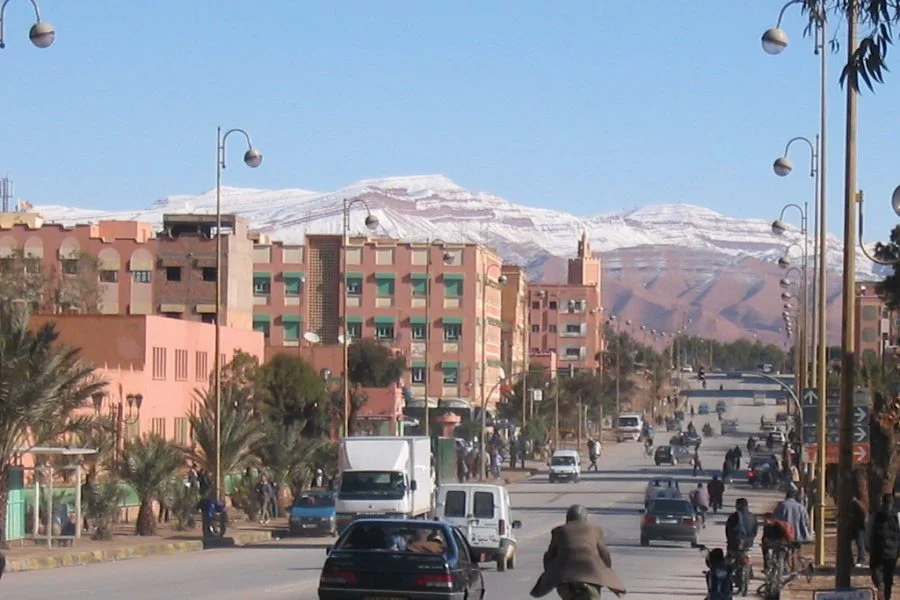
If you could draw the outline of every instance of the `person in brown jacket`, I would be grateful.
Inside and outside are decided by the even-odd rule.
[[[550,545],[544,555],[544,571],[531,591],[531,597],[543,597],[555,589],[562,600],[595,600],[600,598],[600,591],[602,587],[608,588],[618,596],[624,595],[627,589],[612,569],[610,554],[605,544],[603,530],[599,527],[587,523],[588,510],[582,505],[572,505],[566,513],[566,524],[552,529]]]

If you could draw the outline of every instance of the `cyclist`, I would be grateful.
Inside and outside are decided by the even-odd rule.
[[[794,530],[790,523],[785,521],[776,519],[771,512],[765,516],[761,546],[762,550],[764,570],[768,568],[769,561],[773,558],[773,550],[779,547],[794,541]],[[788,554],[786,553],[782,556],[787,560]]]
[[[795,488],[790,488],[787,492],[784,500],[778,504],[773,514],[775,520],[787,523],[790,527],[792,539],[804,543],[810,541],[810,526],[808,513],[801,503],[797,500],[798,492]],[[790,562],[791,570],[795,570],[794,550],[790,554]]]
[[[739,565],[739,569],[744,569],[743,558],[752,547],[758,532],[758,523],[757,518],[749,509],[747,498],[738,498],[735,503],[735,510],[726,521],[725,528],[728,555]],[[751,573],[747,573],[748,580]],[[751,568],[748,563],[747,568]]]
[[[706,524],[706,513],[709,509],[710,505],[710,495],[703,483],[698,483],[697,488],[691,491],[690,495],[690,499],[693,506],[698,515],[700,516],[703,528]]]
[[[651,455],[654,445],[654,439],[649,434],[645,439],[644,446],[645,452],[648,456]]]

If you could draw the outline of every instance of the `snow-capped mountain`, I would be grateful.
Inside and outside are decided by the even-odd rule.
[[[337,233],[341,232],[344,200],[361,200],[351,211],[351,230],[364,232],[365,203],[379,219],[379,235],[408,239],[480,242],[495,247],[508,262],[525,265],[534,274],[549,279],[562,279],[564,259],[574,255],[578,238],[586,230],[594,251],[604,258],[605,283],[604,300],[623,314],[631,313],[625,298],[642,297],[643,308],[633,317],[648,322],[658,321],[652,317],[668,314],[675,297],[685,310],[698,310],[698,323],[705,319],[700,313],[735,323],[737,330],[727,334],[718,327],[707,328],[729,337],[741,335],[752,325],[740,311],[710,301],[711,292],[726,274],[732,288],[741,282],[748,291],[763,287],[760,282],[776,283],[781,272],[772,264],[788,250],[794,264],[799,265],[803,238],[799,228],[791,228],[782,236],[772,235],[769,220],[731,218],[706,208],[685,204],[654,205],[628,211],[581,217],[555,210],[517,205],[490,193],[468,191],[441,175],[428,175],[364,180],[332,192],[323,193],[302,189],[265,190],[224,187],[222,191],[222,211],[246,217],[254,229],[288,242],[301,242],[306,233]],[[159,200],[146,210],[109,212],[58,206],[36,206],[46,220],[67,223],[112,219],[134,219],[161,224],[163,213],[215,213],[215,190],[194,196],[172,196]],[[751,319],[753,330],[764,334],[778,329],[780,295],[773,291],[775,306],[770,319],[766,309]],[[830,270],[841,270],[841,240],[829,235],[827,259]],[[860,279],[880,279],[883,274],[859,252],[857,271]],[[677,289],[652,290],[676,272],[680,273]],[[749,296],[735,303],[748,304]]]

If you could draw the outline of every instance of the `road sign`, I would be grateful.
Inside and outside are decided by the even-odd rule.
[[[874,600],[875,596],[873,588],[850,588],[848,589],[841,589],[814,591],[814,600]]]
[[[541,402],[543,399],[543,390],[539,389],[532,389],[532,401],[535,402]]]
[[[865,463],[869,462],[870,454],[870,448],[868,443],[853,444],[853,463]],[[826,464],[837,464],[839,460],[839,449],[838,444],[832,444],[830,443],[826,445]],[[806,450],[808,462],[815,462],[817,455],[817,445],[813,444],[808,444],[804,446]]]
[[[870,433],[869,422],[871,393],[868,388],[858,388],[854,394],[853,424],[854,462],[868,462]],[[837,462],[838,446],[840,435],[840,388],[828,388],[825,401],[826,421],[826,462]],[[802,439],[804,444],[808,449],[808,455],[814,458],[816,453],[818,422],[818,392],[814,389],[808,388],[803,390],[802,413],[803,422]]]

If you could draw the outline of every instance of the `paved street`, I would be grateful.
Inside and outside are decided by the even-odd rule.
[[[577,502],[590,507],[592,521],[604,527],[613,556],[614,567],[629,587],[628,599],[697,598],[705,595],[702,554],[686,545],[656,543],[644,548],[638,544],[638,530],[644,489],[648,480],[656,473],[679,476],[684,493],[697,484],[688,467],[655,467],[637,443],[610,445],[604,450],[600,472],[586,474],[581,483],[548,484],[544,475],[510,487],[515,514],[525,525],[520,531],[517,569],[497,574],[492,567],[486,570],[487,598],[525,598],[538,575],[550,528],[562,522],[566,507]],[[68,599],[82,598],[148,600],[162,598],[190,598],[194,600],[213,600],[314,598],[320,568],[324,559],[324,546],[302,546],[288,539],[250,548],[227,549],[90,566],[7,575],[0,583],[0,596],[19,600]],[[777,409],[772,403],[765,408],[752,406],[752,392],[745,397],[728,397],[729,416],[741,419],[740,434],[704,440],[701,458],[708,469],[720,469],[726,448],[745,444],[748,436],[757,430],[761,413],[773,417]],[[752,510],[763,510],[779,498],[775,492],[753,492],[740,483],[726,491],[726,514],[737,496],[749,497]],[[710,519],[700,538],[703,543],[714,545],[724,544],[724,514]],[[736,380],[710,378],[710,388],[723,384],[727,390],[744,389],[749,391],[775,388],[764,384],[742,385]],[[716,415],[693,418],[699,431],[706,419],[715,424]],[[663,444],[670,436],[659,430],[656,441]]]

